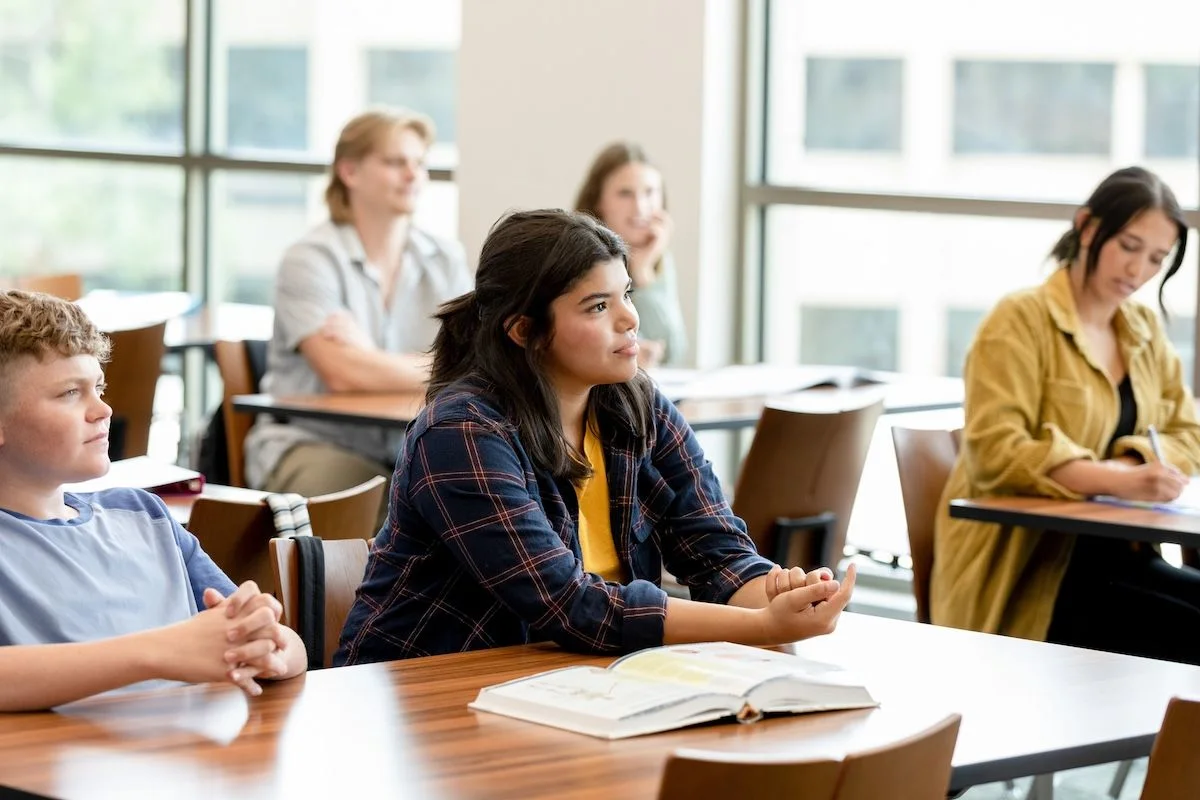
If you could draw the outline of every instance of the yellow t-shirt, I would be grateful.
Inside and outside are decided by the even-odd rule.
[[[593,474],[576,489],[579,508],[578,529],[584,569],[589,572],[597,574],[607,581],[621,582],[623,577],[620,562],[616,552],[610,521],[610,504],[603,448],[591,425],[585,427],[584,452]]]

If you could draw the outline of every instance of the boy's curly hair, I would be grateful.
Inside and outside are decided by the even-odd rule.
[[[111,348],[109,338],[100,332],[79,306],[65,300],[41,293],[33,293],[17,290],[0,290],[0,374],[22,356],[32,356],[41,362],[51,352],[67,357],[90,354],[103,364],[109,359]]]

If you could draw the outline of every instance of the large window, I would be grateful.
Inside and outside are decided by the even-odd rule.
[[[458,2],[421,3],[416,0],[155,0],[3,0],[0,4],[0,186],[0,276],[42,272],[81,272],[88,288],[187,289],[221,299],[267,303],[282,250],[325,214],[322,189],[337,133],[349,118],[374,103],[400,104],[431,115],[438,124],[440,139],[431,155],[432,179],[419,213],[420,224],[442,235],[457,235],[457,194],[453,185],[456,81],[454,65],[461,24]]]
[[[750,230],[748,313],[755,316],[742,356],[782,363],[841,363],[890,368],[915,376],[958,376],[980,319],[1004,294],[1042,282],[1055,269],[1047,254],[1095,185],[1115,168],[1141,163],[1159,173],[1186,207],[1193,228],[1200,220],[1200,57],[1194,32],[1200,28],[1200,5],[1190,0],[1145,0],[1136,19],[1172,20],[1149,31],[1128,16],[1097,14],[1080,0],[1015,0],[981,25],[975,5],[945,0],[840,4],[809,0],[764,0],[751,4],[750,52],[759,55],[749,72],[749,136],[752,147],[745,195]],[[851,543],[898,552],[907,550],[890,441],[882,435],[873,448],[848,536]],[[1198,243],[1193,229],[1184,267],[1167,287],[1168,330],[1191,381],[1196,343]],[[1156,281],[1142,290],[1140,299],[1157,308]]]
[[[149,150],[155,152],[180,152],[183,142],[182,115],[184,92],[180,55],[185,35],[183,2],[144,3],[137,0],[6,0],[0,4],[0,141],[46,147],[52,146]]]

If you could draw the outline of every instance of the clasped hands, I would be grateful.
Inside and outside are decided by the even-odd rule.
[[[163,677],[193,683],[229,681],[253,697],[261,694],[261,688],[254,680],[281,676],[287,673],[286,651],[288,639],[280,622],[282,607],[273,595],[261,592],[254,581],[246,581],[227,598],[214,588],[205,589],[203,599],[206,609],[187,620],[162,630],[169,634],[163,639],[164,651],[161,657]]]

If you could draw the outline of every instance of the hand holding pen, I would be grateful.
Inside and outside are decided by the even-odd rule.
[[[1155,426],[1150,426],[1147,432],[1153,459],[1144,464],[1129,468],[1122,476],[1120,490],[1112,493],[1124,499],[1153,502],[1169,502],[1178,498],[1188,483],[1188,477],[1164,459],[1160,435]]]
[[[1156,460],[1160,463],[1167,463],[1163,455],[1160,438],[1156,426],[1152,424],[1148,426],[1148,436],[1151,449]]]

